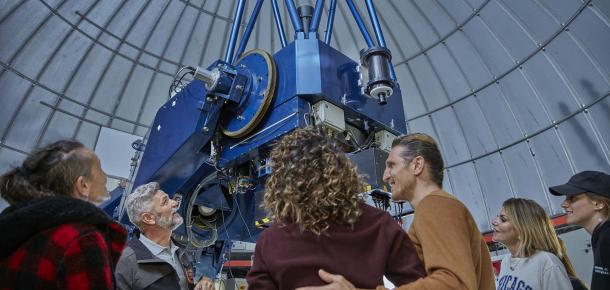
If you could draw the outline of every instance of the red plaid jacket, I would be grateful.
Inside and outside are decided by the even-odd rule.
[[[86,213],[81,222],[64,223],[45,229],[30,236],[8,255],[1,257],[0,264],[0,289],[114,289],[114,269],[124,247],[126,239],[126,232],[123,227],[109,219],[101,210],[83,203],[87,210],[95,210],[100,211],[95,213]],[[21,226],[27,231],[26,227],[30,226],[37,227],[26,220]],[[82,208],[68,208],[64,211],[81,212]],[[51,214],[52,210],[45,209]],[[39,222],[45,224],[45,220]]]

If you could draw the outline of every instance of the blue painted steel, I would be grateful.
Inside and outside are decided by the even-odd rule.
[[[373,41],[357,9],[352,0],[346,0],[346,4],[347,3],[354,18],[367,44],[368,48],[375,46]]]
[[[291,21],[293,25],[295,32],[303,32],[304,30],[302,23],[298,15],[297,10],[293,1],[294,0],[285,0],[285,3],[287,7]]]
[[[284,48],[287,44],[285,33],[278,6],[277,1],[278,0],[272,0],[272,4],[273,12],[277,30],[281,43],[282,48]]]
[[[153,180],[160,182],[166,192],[174,192],[187,180],[192,177],[194,173],[204,162],[209,156],[200,150],[213,138],[214,127],[216,129],[222,98],[215,102],[205,102],[206,91],[203,82],[196,80],[188,85],[161,107],[157,113],[153,122],[144,154],[134,183],[134,187]],[[204,127],[212,128],[205,132]],[[190,160],[186,164],[184,160]]]
[[[317,32],[320,23],[322,12],[324,5],[325,0],[317,0],[312,19],[310,24],[309,31],[313,32]]]
[[[328,13],[328,17],[325,35],[325,44],[330,45],[334,21],[334,19],[336,8],[337,0],[331,0],[330,8],[329,9]]]
[[[246,28],[242,36],[238,49],[233,58],[231,62],[233,64],[241,55],[244,51],[248,43],[250,36],[255,24],[262,6],[264,0],[257,0],[256,4],[253,10],[249,20]]]
[[[369,132],[384,129],[397,134],[407,133],[400,88],[397,84],[387,106],[378,106],[377,101],[362,94],[357,63],[318,39],[298,39],[273,55],[277,68],[276,93],[267,113],[252,133],[242,138],[221,138],[218,149],[218,165],[209,164],[210,140],[216,134],[218,119],[237,115],[227,106],[223,106],[225,99],[207,101],[208,94],[201,81],[193,81],[160,108],[153,123],[140,167],[134,185],[156,180],[167,193],[181,193],[184,199],[178,211],[185,217],[197,210],[197,205],[218,208],[213,227],[202,227],[194,224],[181,226],[174,233],[179,237],[187,237],[191,231],[196,238],[203,240],[217,236],[215,243],[208,248],[203,249],[196,265],[197,271],[196,277],[203,275],[213,276],[220,270],[232,240],[255,241],[262,230],[255,227],[255,222],[267,214],[259,207],[264,195],[263,186],[267,175],[258,173],[256,161],[266,159],[274,141],[297,128],[306,126],[310,105],[320,100],[326,100],[342,108],[347,122],[360,129]],[[217,168],[224,169],[253,168],[251,178],[257,187],[240,192],[230,192],[230,180],[224,172],[201,187],[197,186],[211,174],[217,172]],[[234,71],[238,75],[248,72],[259,74],[268,67],[255,57],[248,57]],[[247,102],[260,91],[253,89],[245,97]],[[218,61],[209,68],[223,66],[223,62]]]
[[[244,9],[245,0],[239,0],[237,8],[235,12],[234,19],[231,30],[229,41],[226,52],[224,60],[226,63],[230,63],[233,59],[233,55],[236,41],[238,36],[239,28]]]
[[[376,10],[372,1],[373,0],[366,0],[366,4],[369,16],[375,32],[376,37],[378,44],[382,47],[387,48],[384,36],[377,16]],[[397,81],[393,65],[390,65],[390,76],[392,80]]]
[[[248,76],[249,81],[245,83],[241,84],[243,87],[242,91],[250,97],[244,97],[236,108],[234,113],[238,116],[226,114],[224,119],[221,116],[221,123],[223,127],[229,131],[234,132],[238,131],[249,125],[257,115],[257,113],[263,104],[265,99],[265,93],[269,86],[270,81],[269,76],[271,73],[265,58],[261,54],[249,54],[243,59],[236,63],[236,69],[238,74]]]
[[[382,47],[386,47],[385,39],[384,38],[378,18],[376,12],[376,10],[372,1],[373,0],[366,0],[366,5],[371,22],[373,27],[378,44]]]

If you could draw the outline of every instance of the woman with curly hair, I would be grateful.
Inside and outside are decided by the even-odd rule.
[[[405,284],[424,276],[424,271],[413,245],[404,231],[387,213],[364,204],[361,195],[365,186],[355,167],[334,141],[318,128],[309,127],[296,130],[282,138],[271,152],[270,158],[273,170],[266,183],[264,205],[274,223],[260,235],[256,247],[253,265],[247,277],[249,289],[294,289],[298,287],[325,284],[319,277],[318,270],[322,268],[343,275],[358,288],[373,288],[383,284],[383,275],[397,285]]]

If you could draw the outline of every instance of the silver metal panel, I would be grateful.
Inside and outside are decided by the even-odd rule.
[[[449,179],[452,181],[452,194],[462,201],[467,206],[480,229],[489,229],[491,220],[490,216],[487,212],[487,206],[481,194],[481,188],[477,178],[477,174],[472,163],[467,163],[459,167],[448,170]]]
[[[591,4],[591,8],[596,10],[600,12],[601,14],[605,15],[605,18],[608,19],[610,18],[610,2],[605,0],[593,0]]]
[[[552,60],[556,65],[558,70],[565,76],[566,80],[573,88],[576,92],[576,96],[583,105],[589,104],[594,99],[610,89],[609,81],[603,77],[590,60],[567,33],[561,33],[546,49]]]
[[[601,146],[605,147],[606,152],[610,152],[610,130],[608,130],[608,124],[610,124],[610,91],[605,96],[601,96],[602,100],[594,105],[589,109],[589,115],[596,130],[600,135],[600,141],[603,145]]]
[[[449,14],[450,14],[452,19],[459,23],[461,23],[463,19],[465,19],[473,12],[473,8],[463,1],[447,0],[438,0],[434,2],[436,2]]]
[[[447,108],[434,113],[431,118],[436,126],[438,140],[443,151],[443,155],[446,165],[450,165],[471,158],[471,153],[465,140],[466,136],[465,136],[461,125],[456,117],[455,112],[452,108]]]
[[[499,146],[505,146],[523,137],[523,132],[516,121],[515,116],[506,102],[506,97],[497,85],[492,85],[477,93],[477,98],[481,108],[487,117],[487,120],[497,142]]]
[[[524,1],[502,0],[496,4],[507,10],[526,30],[528,34],[532,36],[536,43],[541,43],[548,39],[558,28],[559,24],[552,16],[548,10],[547,10],[536,1]]]
[[[420,13],[411,1],[401,1],[400,5],[401,17],[405,19],[406,24],[411,30],[418,42],[424,47],[428,46],[433,43],[439,38],[434,29],[426,19],[425,16]]]
[[[15,120],[11,128],[8,129],[4,143],[10,146],[27,152],[33,150],[35,147],[35,142],[44,122],[45,118],[52,110],[39,102],[51,103],[56,100],[56,96],[51,95],[46,91],[40,88],[35,88],[32,92],[31,96],[23,105],[19,110]]]
[[[572,14],[581,5],[583,1],[575,0],[562,0],[558,1],[552,0],[539,0],[538,2],[555,17],[558,22],[561,23],[567,20]]]
[[[72,116],[65,114],[61,113],[57,113],[53,115],[53,116],[49,124],[49,126],[41,140],[41,144],[48,144],[61,139],[68,139],[72,138],[72,133],[76,128],[78,124],[78,119]]]
[[[110,60],[111,52],[101,46],[95,45],[90,53],[84,61],[80,68],[75,72],[75,79],[67,89],[66,94],[67,95],[76,100],[83,102],[87,102],[95,88],[95,84],[97,83],[103,72],[104,66]]]
[[[565,149],[564,145],[563,136],[554,127],[530,139],[530,144],[533,152],[540,165],[540,171],[544,185],[546,187],[563,184],[570,178],[574,171],[574,167]],[[560,205],[564,198],[552,195],[548,195],[551,206],[550,214],[559,214],[563,212]]]
[[[577,18],[569,27],[571,34],[575,40],[579,42],[579,46],[590,56],[591,60],[605,77],[607,81],[610,77],[610,56],[608,44],[610,41],[610,23],[604,16],[597,14],[594,9],[587,8],[582,12],[582,16]]]
[[[152,77],[152,70],[140,66],[136,67],[132,76],[127,82],[125,91],[120,98],[120,102],[117,109],[116,114],[117,115],[132,121],[136,121],[137,113],[142,106],[142,103],[145,97],[144,94],[146,90],[145,85],[149,83]]]
[[[530,150],[529,142],[524,142],[503,150],[502,155],[505,159],[509,178],[516,196],[529,198],[534,200],[542,206],[545,210],[549,211],[550,207],[548,202],[546,193],[548,189],[543,183],[540,178],[540,172],[532,155],[533,151]]]
[[[101,80],[99,80],[99,88],[94,96],[92,100],[92,106],[93,106],[105,112],[112,112],[113,105],[118,99],[118,91],[117,84],[121,84],[124,82],[132,63],[121,57],[116,57],[107,68],[107,72]]]
[[[10,119],[13,113],[19,109],[18,106],[22,96],[31,84],[30,82],[19,77],[11,72],[5,72],[0,78],[0,95],[1,106],[0,107],[0,135],[4,135],[9,125]]]
[[[568,149],[572,156],[576,171],[591,170],[597,170],[610,172],[610,162],[608,158],[608,153],[604,151],[600,145],[600,141],[595,135],[587,118],[586,113],[580,113],[569,119],[559,126],[559,130],[564,137]]]
[[[569,113],[577,110],[579,106],[574,94],[571,88],[553,66],[553,64],[545,53],[540,53],[535,55],[524,64],[522,71],[526,78],[531,82],[532,88],[540,97],[546,109],[551,117],[552,121],[557,121],[569,114]]]
[[[490,71],[494,76],[498,76],[503,73],[514,64],[514,60],[511,58],[506,49],[499,41],[493,31],[491,31],[488,25],[482,21],[482,19],[477,17],[464,26],[463,30],[474,47],[476,51],[480,56],[484,63],[488,66]]]
[[[519,124],[526,134],[531,134],[537,131],[545,125],[551,122],[548,117],[545,108],[541,106],[538,95],[533,91],[520,71],[515,71],[502,78],[498,85],[505,95],[509,105],[512,109]]]
[[[424,97],[424,101],[428,109],[432,109],[440,107],[448,102],[448,98],[445,91],[428,59],[427,56],[423,56],[414,59],[408,64],[412,70],[417,72],[414,76],[414,78],[417,83],[419,89]]]
[[[404,91],[403,96],[403,104],[407,118],[411,116],[419,115],[427,112],[427,109],[423,102],[420,90],[418,89],[414,79],[413,78],[410,69],[407,65],[400,65],[395,68],[395,72],[397,76],[399,83],[401,87],[401,91]]]
[[[448,48],[453,54],[459,66],[467,71],[466,76],[472,89],[476,88],[480,88],[489,82],[493,78],[493,74],[484,61],[483,61],[473,45],[465,34],[461,32],[451,34],[451,37],[447,39],[446,44]],[[465,92],[454,92],[458,94]]]
[[[80,129],[76,132],[75,137],[75,139],[79,141],[89,148],[94,148],[95,145],[97,141],[97,137],[99,133],[101,127],[94,124],[86,122],[84,122],[80,127]]]
[[[461,97],[466,94],[470,93],[471,87],[466,79],[465,74],[461,67],[456,64],[454,55],[443,45],[438,45],[429,50],[428,55],[431,63],[438,75],[444,89],[449,93],[448,98],[453,101]]]
[[[456,23],[452,20],[451,16],[438,2],[434,1],[418,0],[414,0],[413,2],[430,21],[431,25],[434,27],[438,34],[442,35],[446,35],[455,28]]]
[[[19,166],[23,159],[25,159],[26,155],[18,151],[7,148],[0,148],[0,156],[3,156],[0,160],[0,172],[4,172],[13,168],[17,166]]]
[[[35,35],[38,29],[37,27],[44,24],[46,18],[49,14],[49,11],[37,1],[27,1],[24,4],[19,6],[13,13],[2,18],[4,20],[0,26],[0,39],[2,39],[2,46],[0,46],[0,59],[4,62],[6,62],[14,56],[18,51],[22,44]],[[30,21],[23,21],[23,19],[30,19]]]
[[[62,89],[70,79],[71,75],[64,72],[69,71],[74,71],[77,67],[85,54],[87,46],[90,42],[85,38],[78,34],[73,34],[67,38],[65,43],[62,44],[54,58],[50,60],[50,62],[44,73],[40,78],[40,82],[47,84],[51,88],[58,91]]]
[[[54,49],[62,44],[60,42],[69,31],[69,26],[62,20],[53,16],[40,30],[33,39],[17,52],[16,58],[11,63],[15,68],[26,75],[33,76],[37,75],[43,68],[45,62],[40,60],[48,60]]]
[[[508,178],[506,166],[504,162],[504,158],[501,153],[496,153],[477,160],[474,164],[481,190],[485,200],[490,219],[498,215],[505,200],[514,196],[513,188]],[[482,229],[487,230],[491,229],[490,227]]]
[[[512,14],[496,1],[491,1],[480,13],[480,17],[506,49],[514,61],[522,59],[536,49],[536,43],[534,38],[529,35],[525,28],[520,25]]]
[[[468,98],[463,101],[457,103],[453,106],[455,113],[459,120],[459,122],[463,129],[462,133],[467,144],[471,155],[476,156],[491,152],[498,148],[486,118],[478,103],[476,98]]]

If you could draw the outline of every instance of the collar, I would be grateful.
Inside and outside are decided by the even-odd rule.
[[[172,256],[174,255],[178,248],[173,242],[170,238],[170,246],[168,247],[164,247],[160,245],[148,238],[143,234],[141,234],[139,238],[139,239],[142,243],[153,255],[157,256],[161,254],[162,252],[170,250]]]

